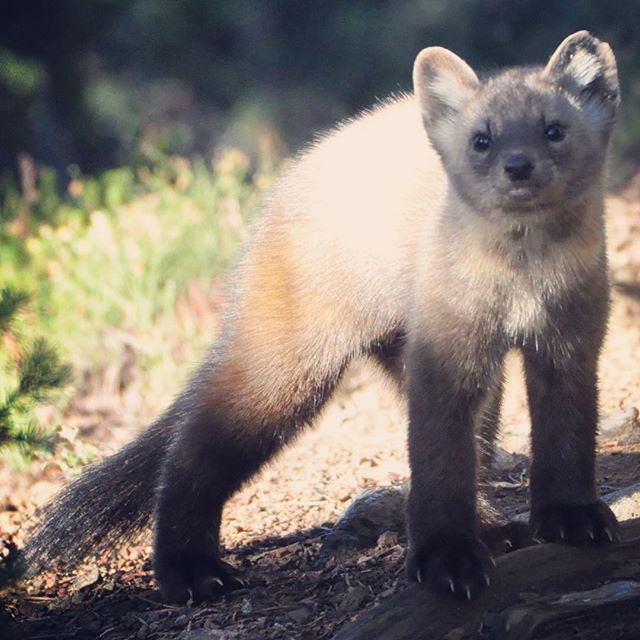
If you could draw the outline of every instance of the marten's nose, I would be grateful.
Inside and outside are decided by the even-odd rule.
[[[504,169],[508,177],[513,181],[520,181],[529,179],[533,170],[534,166],[530,159],[524,153],[517,153],[508,157],[504,165]]]

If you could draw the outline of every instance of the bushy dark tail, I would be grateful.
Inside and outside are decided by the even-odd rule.
[[[131,539],[147,525],[153,512],[155,494],[162,463],[178,419],[176,408],[171,408],[135,440],[110,457],[91,466],[69,485],[45,508],[33,535],[19,553],[11,572],[16,577],[27,577],[49,568],[71,569],[88,557],[97,555],[111,548],[115,548]]]

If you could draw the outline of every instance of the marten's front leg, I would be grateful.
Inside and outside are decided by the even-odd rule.
[[[598,398],[596,369],[598,345],[590,339],[572,347],[559,350],[552,345],[546,344],[538,349],[526,349],[524,353],[526,374],[532,424],[531,507],[531,526],[533,535],[547,541],[581,545],[598,544],[612,542],[617,538],[617,521],[609,507],[597,499],[595,479],[595,458]]]
[[[408,526],[409,546],[407,558],[407,570],[410,578],[425,583],[433,590],[453,592],[457,595],[468,598],[488,583],[491,564],[490,552],[480,538],[478,517],[476,508],[477,470],[474,427],[488,387],[495,379],[503,355],[497,347],[492,357],[493,370],[471,345],[465,344],[473,357],[463,356],[463,348],[458,352],[440,337],[432,342],[426,336],[411,344],[407,355],[409,388],[409,455],[411,470],[411,487],[408,502]]]

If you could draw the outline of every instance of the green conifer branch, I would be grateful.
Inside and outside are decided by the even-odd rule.
[[[44,338],[37,338],[14,363],[18,381],[16,386],[10,390],[5,390],[5,397],[0,403],[0,448],[16,450],[27,456],[37,449],[52,450],[52,439],[31,415],[36,404],[45,400],[49,393],[68,384],[71,379],[71,367],[61,362],[58,354],[47,342]],[[28,294],[6,287],[0,290],[0,336],[9,332],[16,315],[29,299]]]

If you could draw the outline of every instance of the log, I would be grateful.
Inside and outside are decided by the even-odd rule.
[[[553,544],[543,544],[519,550],[498,558],[491,586],[469,602],[457,599],[448,594],[432,594],[419,585],[413,585],[381,604],[365,612],[360,618],[346,626],[335,636],[333,640],[478,640],[482,639],[517,640],[580,638],[640,638],[640,518],[621,523],[621,543],[597,548],[579,548]]]

